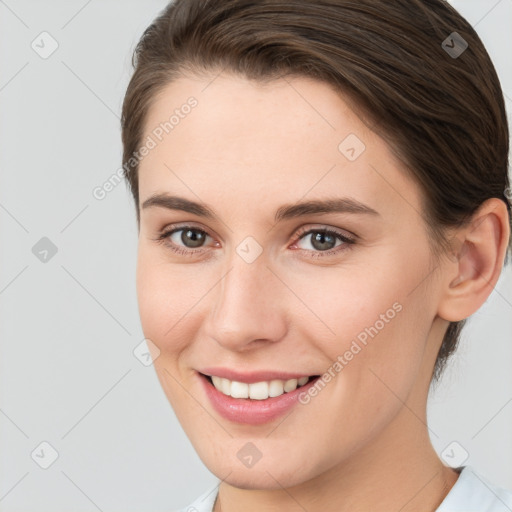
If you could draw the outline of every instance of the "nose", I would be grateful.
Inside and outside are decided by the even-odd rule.
[[[286,304],[291,300],[290,293],[283,284],[268,267],[266,259],[262,255],[251,263],[247,263],[235,253],[224,276],[212,292],[213,305],[208,317],[206,330],[208,336],[224,348],[233,351],[239,352],[253,349],[268,343],[274,343],[284,338],[287,329]]]

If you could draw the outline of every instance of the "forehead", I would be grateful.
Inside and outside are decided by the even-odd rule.
[[[152,148],[140,163],[139,182],[141,203],[149,194],[165,191],[192,193],[204,199],[213,195],[219,200],[236,201],[246,205],[257,197],[260,202],[278,195],[283,202],[335,194],[352,197],[383,207],[399,200],[419,204],[418,190],[403,171],[403,165],[393,155],[385,142],[368,128],[351,109],[347,100],[325,83],[305,78],[284,78],[265,83],[254,82],[238,76],[223,74],[206,79],[181,78],[169,84],[154,99],[146,119],[143,142],[152,140]]]

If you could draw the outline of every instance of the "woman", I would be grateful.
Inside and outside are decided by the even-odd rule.
[[[205,465],[221,480],[218,491],[203,495],[187,511],[395,511],[512,510],[512,493],[494,486],[467,466],[452,465],[438,456],[430,441],[426,416],[427,393],[455,349],[464,321],[484,303],[500,276],[510,241],[510,204],[507,192],[508,127],[500,84],[486,50],[468,22],[442,0],[208,0],[178,0],[166,8],[144,34],[135,51],[135,69],[123,105],[124,169],[135,200],[139,233],[137,288],[142,327],[152,349],[160,382],[180,422]]]

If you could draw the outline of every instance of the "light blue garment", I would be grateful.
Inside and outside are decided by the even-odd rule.
[[[498,487],[493,484],[470,466],[465,466],[461,472],[455,484],[438,508],[436,512],[512,512],[512,490],[508,490]]]
[[[204,493],[195,500],[192,504],[185,508],[179,510],[178,512],[212,512],[218,490],[216,487]]]
[[[470,466],[464,466],[461,471],[459,477],[454,485],[439,507],[436,512],[512,512],[512,490],[507,490],[496,486],[492,484],[483,476]],[[212,512],[213,507],[217,493],[215,488],[204,493],[189,506],[180,510],[179,512]]]

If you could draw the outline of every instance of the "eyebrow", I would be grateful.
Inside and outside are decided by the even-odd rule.
[[[322,200],[313,200],[295,203],[281,206],[276,212],[274,218],[275,222],[300,217],[306,215],[336,213],[369,214],[376,216],[381,216],[378,212],[372,208],[356,200],[349,198],[330,198]],[[212,220],[217,220],[218,216],[206,205],[178,196],[172,196],[164,193],[162,194],[154,194],[144,201],[142,205],[142,209],[146,209],[152,207],[159,207],[167,209],[187,212],[193,214]]]

